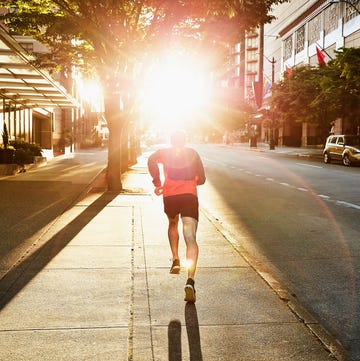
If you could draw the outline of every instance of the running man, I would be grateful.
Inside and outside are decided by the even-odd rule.
[[[205,174],[202,162],[199,155],[195,150],[185,146],[186,140],[185,132],[181,131],[176,131],[171,136],[171,148],[161,149],[152,154],[148,160],[148,166],[149,172],[152,177],[156,195],[163,195],[164,211],[168,218],[168,237],[172,255],[172,265],[169,273],[176,274],[180,273],[180,261],[178,252],[179,238],[178,226],[179,220],[179,214],[181,217],[183,234],[186,245],[186,257],[188,265],[188,278],[185,287],[185,301],[194,303],[196,299],[194,281],[198,257],[198,246],[196,240],[196,235],[199,213],[198,208],[197,185],[201,185],[205,183]],[[165,180],[163,184],[161,184],[159,164],[163,164]]]

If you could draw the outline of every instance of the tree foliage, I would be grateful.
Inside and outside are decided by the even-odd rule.
[[[360,125],[360,48],[343,48],[336,52],[336,57],[329,63],[327,76],[322,79],[321,83],[322,93],[320,98],[329,104],[337,117],[346,118],[350,120],[355,125]]]
[[[123,130],[134,100],[135,76],[138,72],[139,64],[144,65],[160,54],[163,48],[181,48],[218,54],[221,59],[223,44],[236,41],[238,34],[259,24],[268,22],[272,19],[268,14],[271,6],[287,0],[210,0],[206,1],[192,0],[11,0],[2,0],[0,5],[11,10],[0,18],[9,29],[19,35],[29,35],[48,46],[50,52],[38,58],[39,65],[48,67],[52,71],[61,68],[66,71],[75,65],[99,78],[102,84],[105,96],[105,114],[110,130],[108,168],[108,174],[113,179],[109,183],[109,188],[115,189],[120,182],[120,135]],[[124,108],[119,109],[120,102]]]
[[[14,32],[21,35],[30,35],[49,47],[53,64],[64,66],[75,63],[81,66],[94,69],[102,75],[110,73],[107,65],[111,64],[112,72],[128,67],[131,61],[141,61],[156,49],[161,49],[164,45],[177,47],[192,44],[196,41],[207,39],[206,45],[213,44],[236,42],[239,32],[273,20],[269,13],[272,5],[286,1],[284,0],[223,0],[219,1],[211,0],[204,2],[196,0],[149,0],[145,1],[135,0],[120,1],[116,0],[103,0],[98,2],[90,0],[7,0],[0,2],[1,6],[8,8],[10,12],[1,17],[5,24]]]
[[[360,124],[360,48],[343,48],[336,52],[336,57],[328,63],[326,67],[313,67],[306,65],[293,68],[291,75],[285,73],[284,79],[273,85],[272,96],[272,106],[277,115],[281,120],[286,121],[308,122],[329,129],[332,122],[339,118],[348,119],[353,124],[353,128]]]

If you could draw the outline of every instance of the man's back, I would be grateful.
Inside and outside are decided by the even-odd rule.
[[[164,173],[165,179],[163,187],[164,196],[187,193],[193,194],[197,195],[196,186],[205,183],[205,172],[200,157],[196,151],[187,147],[170,147],[172,148],[161,149],[157,151],[149,157],[148,165],[150,174],[153,178],[153,182],[155,186],[159,186],[161,184],[158,164],[161,163],[164,167]]]

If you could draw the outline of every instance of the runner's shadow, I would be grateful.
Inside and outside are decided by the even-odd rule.
[[[185,308],[185,319],[188,338],[190,357],[190,361],[203,361],[201,347],[200,334],[197,313],[196,308],[194,303],[187,302]]]
[[[168,330],[168,343],[169,361],[180,361],[182,360],[181,341],[181,322],[178,320],[173,320],[169,323]]]
[[[199,327],[197,313],[195,305],[192,303],[187,303],[185,307],[185,318],[188,340],[189,347],[190,361],[203,361],[202,355],[200,337]],[[178,320],[171,320],[168,326],[168,351],[169,361],[182,361],[181,338],[181,322]]]

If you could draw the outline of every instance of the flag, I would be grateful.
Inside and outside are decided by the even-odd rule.
[[[289,78],[292,74],[292,70],[289,66],[285,64],[285,70],[288,75]]]
[[[265,96],[267,94],[271,87],[271,83],[270,79],[266,76],[264,76],[263,83],[263,96]]]
[[[319,66],[324,67],[326,66],[325,59],[325,55],[316,45],[316,52]]]

